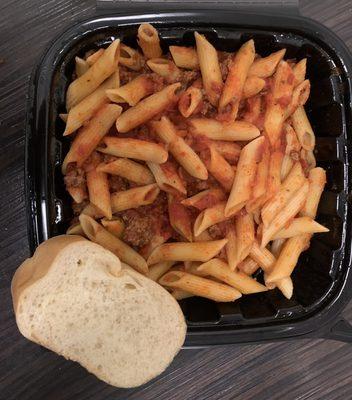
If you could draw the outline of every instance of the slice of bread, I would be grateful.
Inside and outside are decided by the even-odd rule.
[[[170,294],[158,284],[121,263],[117,257],[100,246],[78,236],[61,236],[50,239],[39,246],[33,257],[25,261],[16,272],[12,284],[12,292],[17,324],[20,331],[25,337],[64,356],[68,359],[78,362],[88,370],[104,381],[112,385],[126,388],[141,385],[163,372],[180,349],[185,339],[186,326],[182,312],[178,304]]]

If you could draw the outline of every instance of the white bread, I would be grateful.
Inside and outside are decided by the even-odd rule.
[[[138,386],[161,374],[171,362],[185,340],[186,326],[182,312],[178,304],[170,294],[158,284],[121,263],[117,257],[100,246],[78,236],[60,236],[50,239],[39,246],[33,257],[25,261],[16,272],[12,282],[12,292],[17,324],[20,331],[25,337],[64,356],[68,359],[78,362],[88,370],[104,381],[112,385],[125,388]]]

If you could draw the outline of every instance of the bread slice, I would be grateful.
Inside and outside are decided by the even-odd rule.
[[[186,326],[182,312],[178,304],[170,294],[158,284],[121,263],[117,257],[100,246],[78,236],[60,236],[51,239],[39,246],[33,257],[25,261],[16,272],[12,284],[13,301],[18,328],[25,337],[62,355],[66,358],[78,362],[88,370],[104,381],[112,385],[125,388],[138,386],[148,381],[164,371],[182,346],[185,338]]]

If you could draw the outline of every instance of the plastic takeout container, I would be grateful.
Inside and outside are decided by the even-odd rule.
[[[314,235],[311,246],[301,257],[293,274],[294,294],[292,300],[286,300],[277,290],[251,295],[247,295],[234,303],[217,303],[199,298],[190,298],[180,302],[189,326],[185,346],[198,346],[269,341],[288,338],[325,337],[352,342],[352,328],[340,315],[352,295],[351,256],[351,207],[349,193],[351,186],[351,137],[352,133],[351,86],[352,67],[350,54],[342,42],[322,25],[292,13],[292,7],[274,7],[267,10],[236,8],[231,4],[219,5],[181,3],[177,5],[166,3],[162,4],[119,3],[117,8],[109,8],[65,31],[50,46],[37,66],[30,83],[26,128],[26,191],[29,237],[32,252],[42,240],[66,232],[71,215],[69,195],[65,192],[60,166],[69,146],[69,140],[62,137],[64,125],[57,114],[65,111],[65,94],[74,66],[74,55],[83,55],[86,50],[107,46],[113,38],[120,37],[127,45],[136,46],[136,30],[141,22],[150,22],[156,26],[165,46],[173,44],[194,45],[193,31],[198,31],[205,34],[219,50],[233,51],[250,38],[254,38],[257,53],[264,56],[283,47],[287,48],[286,58],[308,58],[307,75],[312,85],[311,95],[306,108],[317,137],[316,156],[318,164],[327,170],[327,183],[316,219],[330,229],[329,233]],[[112,3],[102,1],[110,7]]]

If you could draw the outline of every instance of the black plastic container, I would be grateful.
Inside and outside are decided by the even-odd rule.
[[[44,55],[31,79],[26,130],[26,190],[29,236],[32,251],[45,239],[65,232],[71,215],[69,198],[65,191],[60,166],[70,143],[61,137],[65,127],[57,115],[64,110],[65,93],[74,65],[73,58],[89,49],[105,46],[115,37],[120,37],[127,45],[136,46],[136,29],[141,22],[151,22],[156,26],[165,45],[175,44],[194,45],[193,30],[205,33],[217,49],[232,51],[249,38],[254,38],[257,52],[264,56],[283,47],[287,48],[286,58],[308,58],[307,75],[312,85],[311,96],[306,108],[317,137],[316,157],[319,165],[327,169],[328,182],[318,212],[318,220],[330,228],[329,234],[315,235],[310,248],[301,257],[293,274],[294,296],[288,301],[276,290],[244,297],[234,303],[215,303],[201,298],[191,298],[183,301],[182,305],[188,324],[186,346],[195,346],[257,342],[300,337],[328,337],[352,342],[352,329],[341,317],[341,312],[352,296],[351,255],[351,206],[349,196],[351,185],[351,139],[352,135],[351,82],[352,70],[351,57],[343,43],[332,33],[321,25],[299,16],[248,13],[231,10],[206,10],[144,12],[131,9],[119,15],[114,12],[104,16],[96,16],[68,30],[56,39]]]

